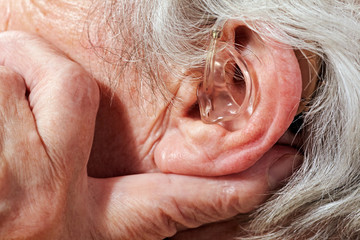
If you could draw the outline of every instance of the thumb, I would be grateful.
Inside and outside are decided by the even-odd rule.
[[[288,152],[293,155],[281,158],[283,156],[266,156],[251,168],[239,174],[220,177],[200,177],[155,173],[127,176],[109,179],[90,179],[91,192],[94,206],[94,226],[102,228],[97,232],[108,233],[103,239],[162,239],[173,235],[179,231],[230,218],[240,213],[247,213],[251,211],[265,200],[270,190],[276,188],[284,178],[288,177],[299,162],[299,158],[295,156],[296,152]],[[281,163],[275,164],[276,171],[269,171],[274,162],[279,157]]]
[[[0,64],[12,69],[22,76],[25,80],[26,85],[29,92],[29,100],[36,123],[39,134],[46,148],[48,154],[53,160],[57,159],[62,161],[78,159],[82,159],[82,168],[84,168],[89,155],[92,141],[95,123],[95,119],[99,100],[99,92],[96,84],[80,66],[67,58],[48,43],[35,36],[19,32],[5,32],[0,34]],[[65,166],[70,167],[66,162],[62,162]]]

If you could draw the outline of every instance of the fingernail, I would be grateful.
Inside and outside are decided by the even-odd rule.
[[[273,189],[280,185],[283,181],[291,175],[298,165],[302,162],[304,156],[300,155],[283,155],[271,165],[268,171],[268,180],[269,186]]]

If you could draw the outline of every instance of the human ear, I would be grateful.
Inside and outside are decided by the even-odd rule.
[[[162,171],[183,174],[189,174],[207,176],[216,176],[240,172],[250,167],[266,153],[278,156],[282,154],[293,153],[294,149],[289,146],[274,146],[290,125],[298,109],[302,88],[302,80],[298,61],[293,50],[288,46],[261,37],[240,22],[228,20],[223,28],[222,40],[231,45],[236,46],[248,68],[251,78],[254,82],[253,86],[256,96],[255,101],[247,103],[253,106],[244,106],[252,109],[251,115],[246,118],[239,118],[242,123],[239,129],[228,128],[226,124],[206,124],[195,114],[188,114],[196,103],[196,84],[184,82],[178,91],[177,95],[182,101],[182,105],[174,108],[170,115],[168,127],[155,149],[154,161]],[[244,92],[245,84],[238,86],[238,92]]]

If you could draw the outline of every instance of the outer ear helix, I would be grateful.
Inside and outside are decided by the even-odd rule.
[[[178,108],[173,108],[169,116],[169,123],[162,137],[154,149],[154,160],[160,171],[181,174],[204,176],[218,176],[239,173],[251,167],[267,153],[270,158],[275,158],[280,155],[293,154],[297,151],[291,146],[283,145],[279,140],[290,126],[298,107],[302,89],[302,81],[300,67],[294,51],[290,46],[263,37],[241,21],[228,19],[223,28],[220,22],[212,32],[213,36],[209,40],[208,54],[203,83],[197,86],[197,95],[202,121],[195,114],[189,115],[189,110],[194,111],[194,81],[182,82],[176,96],[184,100],[182,105]],[[241,82],[240,86],[232,84],[234,80]]]
[[[222,28],[224,21],[218,20],[214,28],[211,33],[211,39],[208,51],[205,68],[203,82],[198,86],[197,95],[201,118],[204,123],[217,123],[232,131],[237,130],[244,125],[241,123],[246,123],[252,114],[254,109],[254,102],[256,98],[256,91],[254,82],[248,70],[247,64],[235,47],[235,43],[231,44],[224,42],[220,40],[221,36]],[[237,83],[241,87],[236,87]]]

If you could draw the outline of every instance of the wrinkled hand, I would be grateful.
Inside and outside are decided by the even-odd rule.
[[[97,84],[82,68],[44,41],[34,36],[18,32],[6,32],[0,34],[0,191],[0,239],[160,239],[171,236],[179,231],[228,218],[251,210],[264,200],[269,189],[275,187],[277,182],[289,175],[294,164],[292,160],[283,159],[275,170],[275,175],[269,176],[269,166],[276,160],[265,157],[252,168],[238,175],[213,178],[206,178],[157,173],[151,174],[143,174],[107,179],[88,178],[86,168],[91,148],[99,99],[99,92]]]

